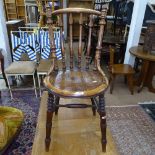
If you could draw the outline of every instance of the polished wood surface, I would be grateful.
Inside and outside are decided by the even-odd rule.
[[[52,128],[53,135],[53,139],[50,146],[49,152],[45,152],[44,140],[46,133],[45,134],[46,114],[47,104],[48,94],[47,92],[43,92],[40,105],[36,130],[32,150],[32,155],[80,155],[78,154],[85,155],[103,155],[117,155],[119,154],[116,148],[116,146],[113,138],[109,129],[107,129],[107,149],[106,153],[102,153],[101,145],[100,143],[100,139],[101,133],[100,135],[99,121],[99,117],[98,115],[94,116],[92,115],[91,110],[92,109],[74,109],[60,108],[59,113],[59,115],[54,115],[53,120],[53,130]],[[61,99],[59,103],[63,104],[67,103],[80,102],[92,105],[90,99]]]
[[[136,57],[142,59],[142,66],[139,77],[138,78],[136,81],[136,85],[140,86],[139,87],[138,92],[140,92],[143,88],[144,86],[148,87],[149,91],[154,92],[155,94],[155,89],[152,84],[153,78],[153,77],[155,74],[155,55],[148,52],[143,49],[143,46],[134,46],[136,47],[131,47],[129,50],[130,53]]]
[[[52,12],[48,5],[46,11],[47,18],[47,22],[49,29],[49,33],[50,43],[52,58],[52,64],[49,72],[47,76],[45,77],[44,82],[45,87],[48,89],[48,104],[47,109],[46,128],[46,132],[45,145],[46,151],[49,151],[51,139],[51,130],[53,126],[52,120],[54,113],[58,113],[58,107],[77,108],[83,108],[90,107],[90,105],[78,103],[69,104],[63,105],[59,104],[58,98],[63,97],[88,98],[90,98],[92,102],[92,110],[95,115],[96,108],[100,116],[101,139],[102,149],[103,152],[106,152],[106,142],[107,144],[106,135],[106,119],[105,106],[104,93],[108,85],[108,81],[100,65],[100,56],[102,48],[103,30],[104,32],[105,19],[107,12],[107,8],[105,8],[100,12],[93,10],[81,8],[72,8],[60,9]],[[82,59],[84,56],[82,53],[82,43],[83,21],[86,17],[90,19],[89,26],[89,33],[88,37],[89,37],[88,47],[90,47],[91,40],[92,24],[92,15],[98,15],[100,18],[99,24],[98,39],[96,47],[96,53],[94,65],[93,69],[89,69],[89,63],[90,55],[89,55],[91,47],[87,50],[87,54],[85,60],[85,64],[83,68],[82,64]],[[52,19],[52,15],[56,15],[58,19],[58,25],[60,29],[61,34],[59,35],[63,36],[63,29],[62,18],[64,14],[68,15],[69,23],[69,51],[67,54],[67,50],[65,50],[63,41],[61,37],[62,60],[60,60],[63,67],[61,68],[59,67],[57,58],[56,57],[56,49],[53,30],[54,24]],[[78,15],[79,19],[79,35],[78,50],[73,45],[73,34],[74,20]],[[75,59],[75,55],[77,52],[77,62]],[[69,60],[69,67],[67,65]],[[98,101],[96,98],[98,95]]]
[[[131,47],[129,51],[131,54],[141,59],[144,59],[150,61],[155,61],[155,54],[152,54],[143,49],[143,46],[134,46],[136,47]]]
[[[113,89],[114,85],[114,82],[117,75],[123,75],[127,77],[127,79],[130,91],[131,91],[131,93],[132,95],[134,90],[133,79],[134,70],[130,65],[126,64],[114,64],[114,47],[113,49],[110,45],[110,67],[109,65],[110,71],[110,93],[112,94]]]
[[[56,14],[69,13],[86,13],[89,14],[87,13],[97,15],[101,15],[101,12],[99,11],[94,10],[90,9],[82,8],[66,8],[64,9],[60,9],[52,12],[52,14]]]
[[[61,96],[66,97],[78,97],[78,96],[82,97],[86,97],[92,96],[97,94],[95,93],[100,93],[107,87],[106,82],[102,75],[97,71],[78,71],[80,70],[75,71],[65,70],[67,71],[63,71],[55,72],[51,73],[47,78],[45,78],[44,82],[48,84],[46,86],[53,92]],[[47,83],[46,81],[47,79]]]

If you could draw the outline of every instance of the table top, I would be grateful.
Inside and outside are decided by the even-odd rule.
[[[129,50],[130,53],[135,56],[142,59],[151,61],[155,61],[155,54],[152,54],[148,52],[143,49],[143,46],[133,46],[135,47],[131,47]]]

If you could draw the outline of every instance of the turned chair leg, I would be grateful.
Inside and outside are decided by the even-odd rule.
[[[132,95],[133,95],[134,91],[133,77],[133,75],[131,74],[126,76],[128,77],[127,78],[129,89]]]
[[[53,114],[55,110],[54,99],[54,95],[50,93],[48,93],[48,97],[47,110],[46,126],[46,132],[45,145],[46,151],[49,151],[49,148],[51,140],[51,134],[52,122]]]
[[[107,144],[106,135],[106,120],[105,105],[104,94],[100,94],[102,95],[99,95],[99,101],[98,112],[100,116],[100,121],[101,133],[101,137],[102,151],[105,152],[106,152],[106,142]]]
[[[91,98],[92,106],[93,115],[95,116],[96,114],[96,110],[95,103],[93,98]]]
[[[124,83],[127,84],[127,76],[125,74],[124,79]]]
[[[56,96],[55,99],[55,106],[56,104],[55,111],[55,115],[59,114],[58,113],[59,107],[59,103],[60,97]]]
[[[110,90],[111,95],[114,87],[115,78],[115,75],[111,75]]]

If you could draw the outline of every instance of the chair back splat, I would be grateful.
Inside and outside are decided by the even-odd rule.
[[[46,14],[47,18],[47,23],[49,27],[49,34],[51,46],[51,50],[53,61],[53,63],[51,69],[49,73],[53,70],[57,70],[58,69],[56,57],[56,50],[54,40],[54,34],[53,30],[54,26],[52,19],[53,16],[57,16],[58,20],[58,27],[60,27],[60,32],[61,38],[60,42],[61,46],[62,58],[62,69],[64,70],[68,67],[66,62],[66,58],[67,54],[65,52],[63,37],[63,14],[67,14],[68,16],[69,22],[69,55],[70,55],[67,61],[70,61],[69,67],[71,70],[75,68],[78,69],[82,69],[87,70],[91,67],[89,67],[91,56],[90,58],[91,49],[91,45],[93,29],[93,19],[94,17],[98,17],[100,19],[99,23],[98,40],[96,50],[96,54],[95,58],[94,67],[95,70],[99,70],[100,66],[100,55],[102,47],[102,41],[104,29],[105,22],[105,18],[107,13],[107,8],[103,9],[101,12],[89,9],[79,8],[69,8],[61,9],[51,12],[51,8],[47,6],[47,10]],[[83,30],[84,20],[89,19],[88,25],[89,29],[88,42],[87,50],[85,59],[84,68],[82,65],[82,57],[83,55],[82,50],[82,46]],[[75,49],[77,49],[73,47],[73,31],[74,21],[78,19],[79,21],[78,20],[79,28],[79,36],[78,49],[77,64],[74,63],[75,57]],[[75,19],[73,18],[75,15]]]

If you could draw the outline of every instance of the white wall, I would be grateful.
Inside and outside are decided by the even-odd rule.
[[[3,0],[0,0],[0,47],[2,50],[3,56],[4,54],[5,67],[9,65],[11,61],[11,55],[10,50],[8,37],[6,25],[5,14],[4,9],[4,5]]]
[[[131,64],[133,67],[134,63],[135,58],[129,53],[129,49],[133,46],[137,46],[139,42],[140,35],[143,22],[145,12],[146,8],[147,0],[137,0],[134,2],[133,15],[132,13],[132,18],[131,22],[130,27],[128,38],[127,46],[126,50],[124,63],[127,64]]]

